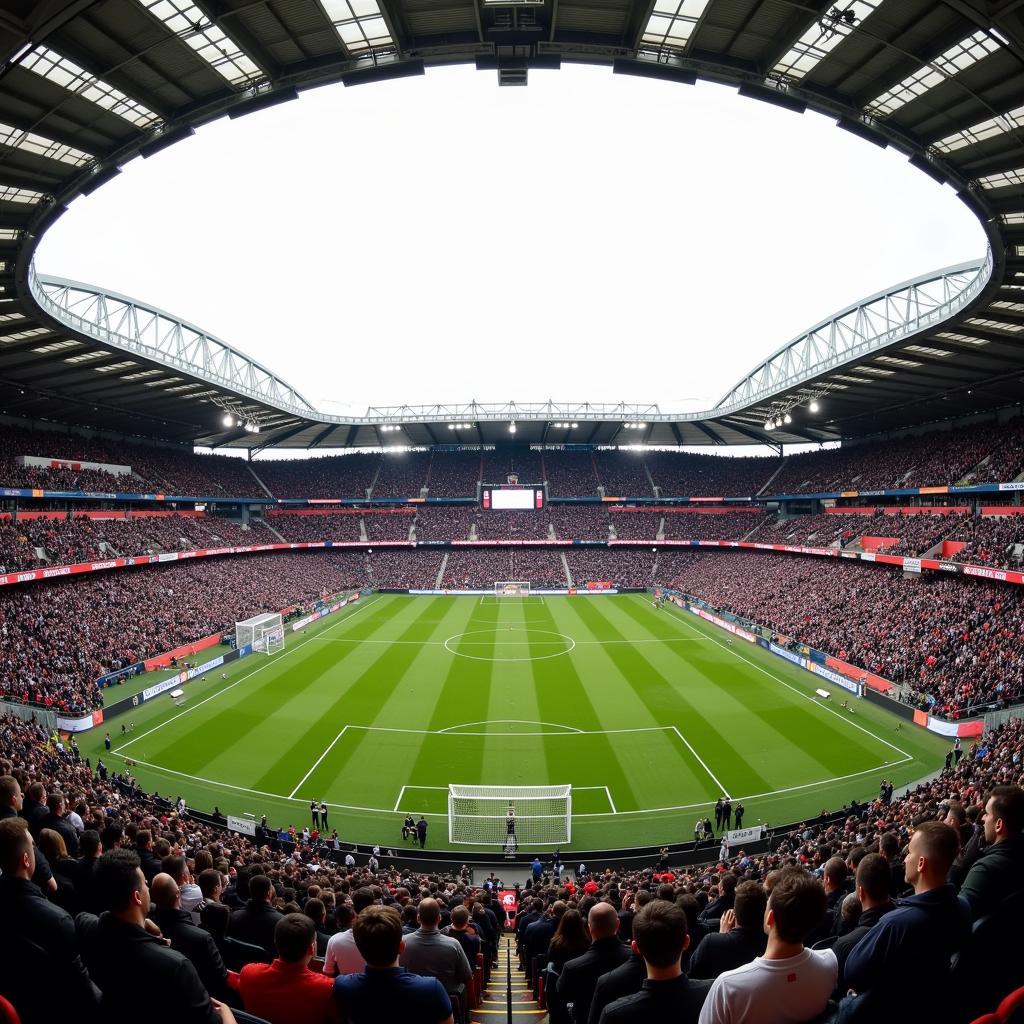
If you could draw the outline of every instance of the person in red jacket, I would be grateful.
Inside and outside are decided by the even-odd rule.
[[[240,971],[240,990],[245,1010],[274,1024],[334,1024],[340,1020],[333,998],[333,979],[310,970],[308,965],[316,950],[316,934],[314,922],[303,914],[292,913],[284,916],[275,926],[274,939],[278,957],[270,964],[249,963]]]

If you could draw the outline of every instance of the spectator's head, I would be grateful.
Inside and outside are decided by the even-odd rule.
[[[0,808],[6,808],[18,812],[22,811],[23,797],[21,787],[17,779],[10,775],[0,776]]]
[[[397,963],[399,954],[404,947],[401,916],[395,908],[372,905],[359,913],[353,925],[353,935],[357,948],[370,968],[379,969],[394,967]]]
[[[862,858],[857,867],[855,891],[863,909],[870,909],[884,905],[890,901],[891,873],[888,863],[880,854],[870,853]]]
[[[824,888],[820,882],[800,869],[795,868],[781,872],[768,900],[765,918],[765,929],[771,937],[786,945],[800,946],[814,927],[820,923],[826,911],[827,903]]]
[[[168,910],[177,909],[180,905],[180,888],[174,877],[166,872],[161,872],[154,877],[150,889],[152,902],[157,908]]]
[[[985,806],[984,821],[984,829],[986,844],[997,844],[1011,838],[1018,838],[1024,828],[1024,791],[1019,786],[1009,785],[1002,785],[993,788],[988,795]]]
[[[323,901],[316,897],[306,899],[306,901],[303,907],[303,912],[314,924],[317,929],[322,929],[326,922],[326,907]]]
[[[886,832],[880,837],[879,844],[879,852],[887,861],[891,861],[895,860],[899,852],[899,843],[895,834],[891,832]]]
[[[946,883],[948,873],[959,851],[959,836],[953,828],[940,821],[926,821],[918,825],[911,837],[905,864],[905,880],[919,893],[938,888]]]
[[[739,927],[757,929],[762,928],[767,901],[767,896],[762,886],[756,882],[748,880],[742,882],[736,887],[734,907],[736,923]]]
[[[845,887],[847,876],[847,867],[845,861],[840,857],[836,856],[828,859],[823,867],[823,882],[826,893],[839,892]]]
[[[213,868],[208,868],[200,872],[197,881],[204,900],[211,902],[219,902],[220,896],[223,889],[223,879],[220,872]]]
[[[136,839],[136,848],[140,851],[152,850],[152,833],[147,829],[142,829],[137,832]]]
[[[420,901],[417,910],[417,919],[421,927],[428,930],[437,928],[441,917],[440,907],[437,900],[433,898],[427,898]]]
[[[453,930],[462,931],[467,930],[470,916],[468,908],[461,904],[452,909],[451,914],[451,926]]]
[[[30,880],[35,871],[35,857],[33,841],[28,829],[28,823],[23,819],[15,817],[0,820],[0,870],[5,875],[16,877],[25,880]]]
[[[103,854],[96,864],[95,877],[102,907],[118,918],[141,927],[150,908],[150,896],[138,855],[132,850],[116,849]]]
[[[57,817],[62,817],[66,811],[66,801],[64,795],[58,792],[51,792],[47,798],[46,803],[49,811]]]
[[[679,974],[682,954],[689,944],[689,938],[686,914],[682,907],[657,899],[648,903],[635,915],[633,923],[633,940],[635,949],[644,959],[647,965],[649,977],[655,977],[659,971]]]
[[[249,881],[249,896],[250,900],[256,903],[268,903],[273,899],[274,889],[270,878],[265,875],[260,874],[252,877]]]
[[[64,840],[61,834],[51,829],[42,829],[39,834],[39,848],[50,863],[56,863],[69,857]]]
[[[286,963],[300,963],[307,964],[316,952],[316,928],[312,919],[305,914],[289,913],[276,923],[274,934],[275,945],[279,958]]]
[[[596,941],[614,936],[618,932],[619,920],[615,907],[606,902],[600,902],[591,907],[588,917],[588,925],[592,940]]]
[[[161,864],[162,872],[170,875],[179,886],[185,883],[188,874],[187,863],[185,857],[180,855],[170,855],[163,858]]]
[[[103,851],[99,832],[94,829],[86,829],[79,838],[79,851],[82,858],[86,860],[93,860],[99,857]]]
[[[859,899],[855,893],[850,893],[844,897],[841,907],[841,920],[844,931],[854,927],[863,909]]]
[[[355,915],[359,915],[364,910],[375,903],[375,897],[373,891],[368,887],[363,887],[356,889],[352,894],[352,904]]]

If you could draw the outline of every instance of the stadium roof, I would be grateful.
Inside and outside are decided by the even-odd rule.
[[[15,415],[212,445],[315,447],[515,441],[672,444],[791,443],[856,436],[1018,403],[1024,381],[1024,7],[1016,0],[994,0],[981,10],[965,0],[846,0],[839,5],[768,0],[362,0],[21,0],[0,12],[0,389],[0,411]],[[530,68],[555,68],[563,61],[605,64],[616,72],[691,84],[700,78],[737,86],[742,95],[797,111],[813,108],[869,143],[896,148],[924,174],[950,184],[983,224],[990,248],[984,263],[946,269],[888,289],[830,317],[779,349],[705,413],[681,415],[654,407],[562,403],[399,407],[347,418],[322,415],[282,379],[202,329],[136,300],[71,282],[36,277],[31,260],[40,236],[76,196],[101,188],[132,158],[145,157],[190,136],[198,125],[295,99],[303,89],[424,74],[435,64],[472,63],[510,85],[526,85]],[[817,416],[808,409],[818,399],[826,411]],[[222,426],[226,413],[243,425]]]

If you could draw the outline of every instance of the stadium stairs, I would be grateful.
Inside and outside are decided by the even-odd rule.
[[[547,1014],[535,997],[532,985],[518,968],[514,937],[505,934],[500,940],[497,957],[497,963],[483,989],[479,1004],[470,1010],[469,1021],[473,1024],[492,1024],[504,1020],[516,1024],[530,1024],[541,1021]]]
[[[770,493],[768,489],[770,485],[788,463],[788,457],[783,457],[779,462],[775,470],[757,493],[758,496],[768,493]]]

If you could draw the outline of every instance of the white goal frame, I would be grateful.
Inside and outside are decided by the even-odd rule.
[[[507,597],[527,597],[531,596],[531,585],[530,581],[495,581],[494,586],[495,599]]]
[[[448,789],[448,810],[449,842],[454,844],[491,847],[508,851],[522,845],[531,849],[537,846],[561,846],[571,842],[572,800],[572,785],[532,786],[494,786],[449,784]],[[513,819],[513,831],[509,832],[509,818]]]
[[[235,628],[236,648],[240,650],[244,646],[251,645],[253,653],[261,653],[272,655],[284,650],[284,631],[283,618],[280,613],[264,613],[245,620],[236,621]]]

